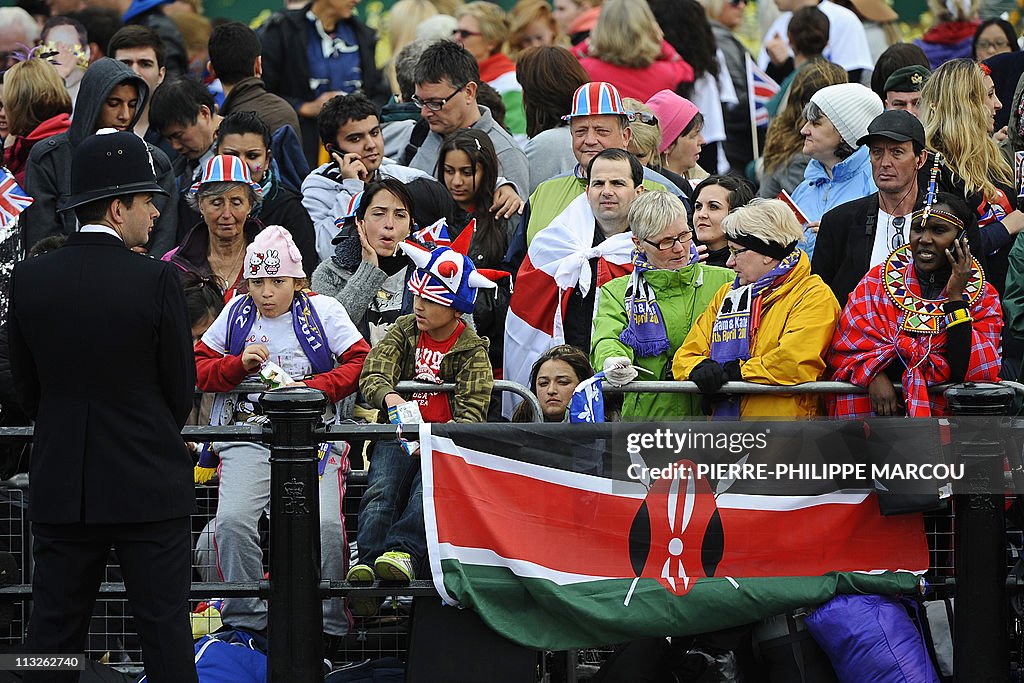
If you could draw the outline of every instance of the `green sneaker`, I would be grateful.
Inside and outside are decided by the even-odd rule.
[[[393,551],[385,552],[385,553],[375,561],[374,566],[377,574],[382,580],[406,582],[410,582],[415,579],[415,575],[411,561],[411,557],[408,553]]]
[[[380,599],[376,597],[349,596],[348,600],[349,608],[353,615],[360,617],[372,617],[379,611]],[[376,578],[373,568],[366,564],[357,564],[350,568],[346,575],[346,581],[353,585],[362,584],[371,584]]]
[[[367,564],[361,563],[351,567],[346,574],[346,581],[353,584],[372,583],[376,578],[373,567]]]

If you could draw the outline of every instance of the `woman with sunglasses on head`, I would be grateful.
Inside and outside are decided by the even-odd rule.
[[[832,379],[867,387],[868,394],[837,396],[830,404],[830,415],[845,417],[890,416],[930,417],[950,414],[942,394],[928,394],[928,386],[945,382],[998,381],[1002,319],[998,294],[973,256],[965,235],[977,218],[960,197],[946,192],[929,193],[924,206],[912,215],[908,244],[896,249],[883,263],[871,269],[854,290],[840,320],[828,358]],[[900,398],[892,384],[903,383],[905,393]]]
[[[726,419],[739,417],[800,418],[818,415],[818,398],[808,394],[774,394],[722,395],[721,388],[728,381],[743,381],[769,385],[795,385],[820,379],[826,369],[825,357],[841,310],[833,294],[820,277],[811,274],[809,258],[797,245],[803,231],[788,204],[775,199],[757,199],[731,212],[723,222],[730,255],[727,265],[735,271],[735,280],[717,291],[675,355],[672,368],[675,379],[694,381],[702,394],[705,413]]]
[[[623,98],[623,105],[629,113],[629,129],[632,134],[626,150],[637,158],[642,165],[655,171],[666,178],[693,203],[693,186],[688,178],[682,176],[661,165],[660,147],[662,138],[660,123],[653,110],[641,101],[630,98]],[[690,172],[695,175],[704,173],[702,169],[696,167]]]
[[[672,375],[672,359],[697,317],[705,310],[719,288],[732,281],[734,272],[698,262],[685,208],[680,200],[667,192],[643,192],[630,207],[628,218],[633,237],[633,273],[610,281],[601,287],[591,341],[591,355],[594,367],[604,369],[607,381],[621,385],[637,377],[636,367],[646,370],[642,379],[669,379]],[[650,394],[627,393],[623,398],[622,416],[624,420],[673,418],[700,415],[700,399],[693,395],[668,393]]]

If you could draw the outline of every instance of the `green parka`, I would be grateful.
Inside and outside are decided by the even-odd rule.
[[[629,357],[634,365],[650,370],[654,375],[640,374],[639,380],[672,380],[672,357],[685,339],[692,325],[704,311],[721,286],[735,280],[735,272],[729,269],[694,263],[677,271],[653,270],[643,274],[654,293],[665,323],[670,346],[668,351],[658,356],[637,358],[633,349],[620,341],[619,336],[627,324],[625,293],[630,276],[618,277],[601,287],[592,339],[591,357],[595,370],[600,370],[608,357],[617,356]],[[702,415],[699,394],[628,393],[623,396],[622,420],[655,420]]]

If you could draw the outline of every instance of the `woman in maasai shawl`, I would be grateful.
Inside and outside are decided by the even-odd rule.
[[[743,381],[774,385],[794,385],[819,379],[825,370],[825,357],[840,310],[833,293],[817,275],[811,275],[808,255],[795,247],[804,232],[791,210],[780,200],[756,199],[731,213],[722,221],[731,255],[726,264],[736,272],[735,281],[722,286],[674,356],[673,371],[675,379],[694,381],[704,396],[705,412],[718,417],[804,417],[818,414],[818,400],[812,395],[772,394],[729,396],[718,393],[725,381]]]
[[[686,208],[678,198],[665,191],[644,192],[631,204],[628,217],[633,241],[633,273],[610,281],[601,287],[592,336],[592,360],[595,368],[604,368],[607,374],[613,367],[634,365],[648,371],[641,379],[670,379],[673,354],[683,341],[697,317],[703,313],[721,286],[732,281],[735,274],[728,269],[696,263],[697,253],[687,221]],[[693,395],[670,393],[628,393],[623,396],[622,419],[661,419],[700,415],[700,402]],[[617,373],[613,371],[605,379],[615,382]]]
[[[966,240],[961,238],[975,219],[974,214],[959,197],[939,191],[933,204],[913,213],[909,243],[895,250],[885,262],[871,269],[854,290],[837,328],[829,358],[833,379],[868,387],[868,395],[838,395],[829,407],[834,416],[903,415],[918,417],[948,414],[942,394],[928,395],[927,386],[941,382],[998,381],[1002,321],[999,298],[972,254]],[[904,384],[904,397],[901,401],[893,387],[893,382]]]

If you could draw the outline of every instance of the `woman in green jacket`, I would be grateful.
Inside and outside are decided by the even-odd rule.
[[[696,253],[684,205],[675,197],[665,192],[644,192],[633,202],[628,215],[634,242],[634,273],[606,283],[601,289],[594,324],[591,353],[594,368],[603,368],[608,381],[619,384],[637,375],[628,369],[631,365],[650,371],[642,379],[672,379],[671,365],[674,353],[683,342],[693,323],[706,308],[718,289],[735,278],[733,270],[696,263]],[[624,395],[622,414],[624,420],[666,419],[702,415],[699,395],[672,393],[629,393]]]

